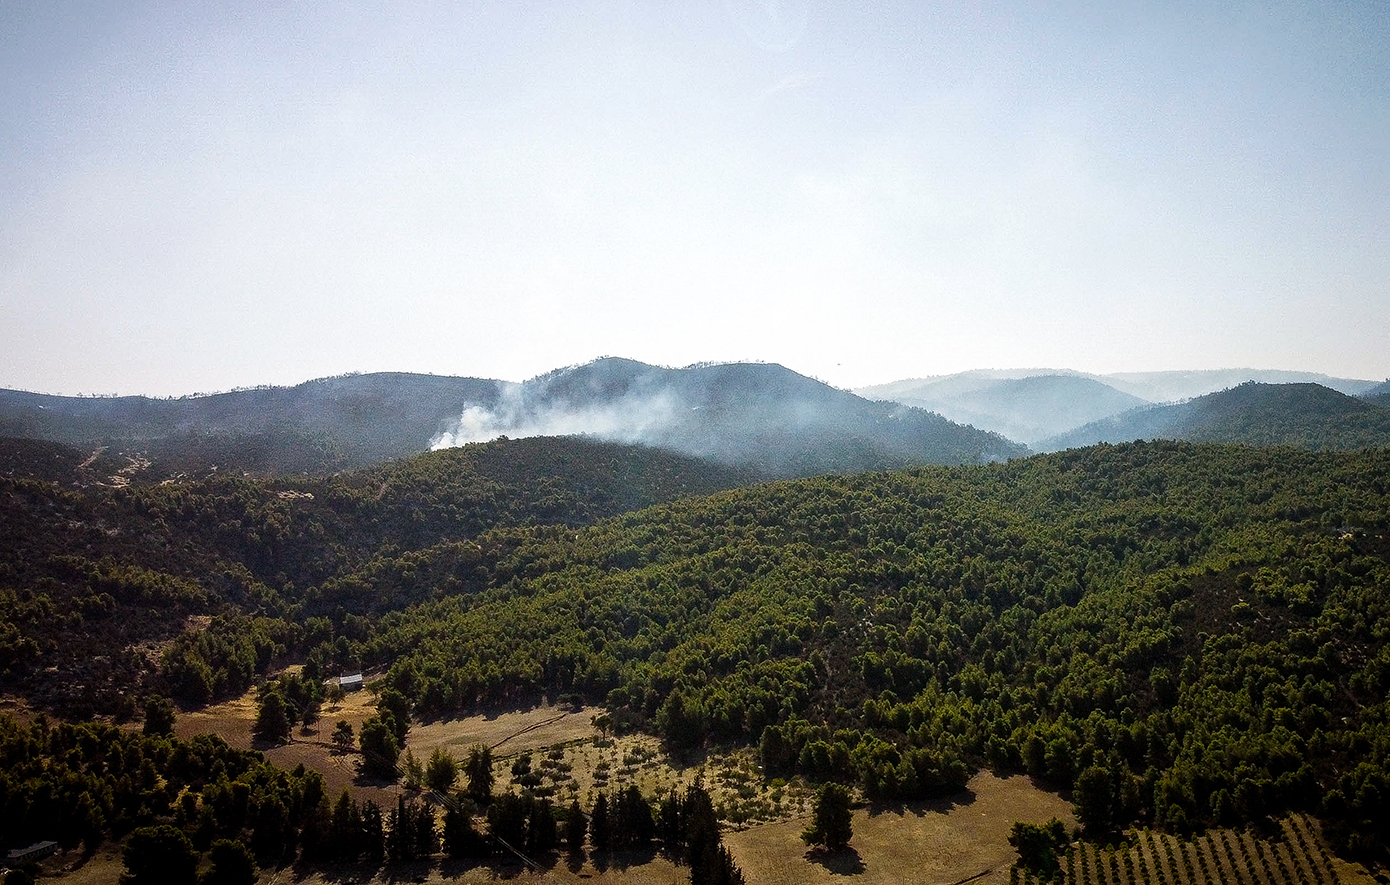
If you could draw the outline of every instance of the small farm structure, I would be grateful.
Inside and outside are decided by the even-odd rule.
[[[13,849],[8,852],[6,859],[7,863],[12,865],[36,862],[52,855],[58,850],[58,843],[54,841],[40,841],[26,847]]]

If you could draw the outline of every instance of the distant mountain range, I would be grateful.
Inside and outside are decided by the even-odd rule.
[[[571,436],[651,447],[749,472],[749,477],[784,478],[936,464],[979,463],[1095,443],[1160,438],[1339,448],[1390,445],[1390,384],[1280,371],[1234,370],[1094,376],[1068,370],[984,370],[843,391],[774,364],[738,363],[666,368],[618,358],[558,369],[525,382],[396,373],[339,376],[300,384],[171,399],[139,397],[65,397],[0,389],[0,436],[66,443],[99,453],[89,472],[119,481],[153,481],[220,470],[268,476],[330,473],[499,437]]]
[[[609,357],[580,366],[557,370],[524,383],[393,373],[343,376],[282,388],[264,388],[177,399],[134,397],[64,397],[0,390],[0,436],[48,440],[141,456],[154,463],[151,477],[199,473],[216,467],[263,474],[314,473],[362,466],[429,450],[505,436],[580,435],[602,440],[646,445],[754,471],[764,477],[786,477],[900,467],[928,463],[975,463],[1026,455],[1026,448],[997,434],[957,424],[936,414],[901,404],[872,402],[772,364],[722,364],[669,369]]]
[[[744,363],[700,365],[679,369],[662,368],[624,359],[605,358],[580,366],[561,369],[508,389],[497,408],[466,411],[453,430],[434,441],[438,445],[474,441],[498,435],[555,435],[579,433],[604,439],[648,445],[756,470],[766,476],[785,477],[891,468],[927,463],[976,463],[1024,455],[1027,449],[998,434],[964,426],[927,411],[900,404],[872,402],[773,364]]]
[[[994,378],[969,373],[920,383],[907,382],[860,390],[864,396],[876,394],[894,401],[934,411],[952,420],[995,431],[1029,445],[1087,423],[1148,404],[1145,399],[1121,391],[1098,380],[1079,375],[1048,374],[1021,378]]]
[[[1367,397],[1385,406],[1387,384],[1290,371],[1244,369],[1091,375],[1067,369],[1018,370],[977,370],[953,375],[901,381],[859,389],[855,392],[870,398],[890,400],[935,411],[952,420],[991,430],[1041,450],[1057,449],[1063,440],[1081,439],[1069,434],[1086,426],[1163,403],[1188,400],[1224,390],[1252,381],[1274,386],[1311,383],[1342,395]],[[1158,413],[1137,412],[1129,418],[1130,439],[1155,436],[1185,438]],[[1093,427],[1086,434],[1105,434]]]
[[[1289,445],[1312,450],[1390,446],[1390,409],[1314,383],[1268,384],[1247,382],[1233,388],[1174,405],[1141,407],[1076,429],[1039,443],[1039,449],[1050,450],[1154,438],[1177,439],[1198,442],[1232,442],[1253,445]]]

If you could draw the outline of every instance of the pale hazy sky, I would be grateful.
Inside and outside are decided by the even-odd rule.
[[[182,394],[358,371],[403,370],[518,380],[607,353],[665,365],[744,358],[774,362],[844,387],[981,367],[1056,366],[1098,372],[1242,366],[1307,370],[1374,380],[1390,376],[1390,2],[1035,2],[1031,3],[521,2],[88,2],[0,0],[0,385],[48,392]]]

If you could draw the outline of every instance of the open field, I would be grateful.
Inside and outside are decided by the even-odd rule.
[[[175,735],[185,738],[200,734],[215,734],[237,749],[260,749],[269,760],[282,768],[293,769],[300,763],[323,774],[328,794],[335,796],[345,788],[350,788],[380,803],[394,803],[399,790],[397,786],[362,779],[357,773],[357,754],[340,755],[333,751],[329,738],[338,720],[347,720],[356,734],[364,721],[375,714],[375,698],[366,691],[350,692],[339,705],[325,704],[318,722],[308,727],[295,727],[290,744],[270,746],[254,742],[252,730],[256,715],[256,692],[252,690],[240,697],[198,710],[179,714],[175,724]]]
[[[849,850],[835,854],[808,851],[798,835],[809,821],[796,819],[727,834],[724,840],[750,883],[773,885],[843,882],[847,876],[861,885],[908,882],[947,885],[968,879],[988,885],[1009,882],[1009,869],[1017,855],[1006,839],[1011,825],[1018,820],[1041,823],[1055,817],[1074,827],[1070,804],[1055,794],[1038,789],[1026,775],[1001,778],[984,771],[971,780],[965,793],[938,802],[910,803],[886,809],[856,809],[853,818],[853,836]]]
[[[531,755],[531,768],[541,780],[533,789],[561,804],[576,798],[588,808],[599,792],[637,784],[644,794],[655,798],[701,778],[725,820],[740,826],[805,815],[809,812],[812,792],[801,783],[764,782],[752,750],[700,757],[684,764],[668,758],[655,738],[645,735],[604,736],[592,721],[604,711],[594,706],[576,709],[543,703],[526,709],[486,712],[458,719],[413,724],[407,737],[406,748],[423,765],[441,747],[462,762],[473,745],[482,744],[492,748],[497,790],[521,790],[511,766],[524,754]],[[402,786],[362,777],[357,771],[358,754],[334,752],[328,737],[339,720],[347,721],[356,734],[364,721],[375,714],[375,694],[365,690],[348,694],[339,705],[325,704],[318,722],[306,728],[296,727],[289,743],[278,746],[259,745],[252,737],[256,703],[254,689],[241,697],[177,716],[175,735],[217,734],[235,748],[258,748],[276,765],[291,769],[300,764],[322,773],[330,796],[348,788],[383,805],[394,802]]]
[[[1006,885],[1016,855],[1006,838],[1014,821],[1045,822],[1054,816],[1075,827],[1069,802],[1036,786],[1029,777],[978,773],[962,794],[946,800],[856,809],[850,850],[836,854],[808,851],[798,836],[808,821],[812,791],[804,782],[766,781],[751,749],[710,755],[683,762],[670,758],[654,738],[643,735],[606,736],[594,725],[600,709],[542,705],[412,725],[406,746],[421,764],[439,747],[462,759],[476,743],[493,748],[497,790],[521,790],[523,777],[512,767],[526,757],[531,789],[564,805],[575,799],[590,808],[598,792],[636,784],[651,798],[702,780],[726,823],[725,842],[751,885],[811,885],[852,880],[859,885],[898,883]],[[1115,848],[1084,842],[1072,845],[1063,860],[1064,885],[1375,885],[1365,869],[1329,855],[1315,820],[1295,815],[1269,838],[1243,831],[1214,831],[1188,841],[1141,830]],[[553,856],[532,870],[515,863],[483,866],[443,860],[369,870],[270,870],[261,881],[326,885],[414,882],[548,882],[629,885],[687,882],[689,871],[649,853],[595,864],[596,857]],[[385,805],[405,790],[400,784],[365,781],[356,772],[357,755],[333,753],[327,738],[340,719],[358,729],[375,711],[375,695],[363,690],[325,708],[317,725],[295,731],[290,744],[262,749],[275,764],[291,768],[301,763],[322,772],[331,794],[345,787]],[[175,731],[181,736],[215,732],[236,747],[253,747],[254,692],[237,699],[179,716]],[[109,848],[85,863],[64,854],[44,864],[61,881],[84,885],[117,881],[120,856]]]

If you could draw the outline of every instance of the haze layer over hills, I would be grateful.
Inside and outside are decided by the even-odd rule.
[[[262,388],[172,399],[139,397],[79,398],[0,390],[0,436],[50,440],[129,459],[108,472],[149,481],[229,469],[267,476],[337,471],[497,437],[583,436],[591,439],[643,445],[745,471],[765,479],[900,468],[926,464],[982,463],[1097,442],[1160,438],[1351,449],[1390,441],[1386,384],[1284,371],[1233,370],[1093,376],[1067,370],[982,370],[861,389],[858,396],[769,363],[705,364],[676,369],[605,357],[586,364],[559,369],[522,383],[399,373],[339,376],[282,388]],[[1166,406],[1149,398],[1194,395],[1193,399]],[[1266,383],[1229,383],[1234,377]]]
[[[24,702],[70,719],[131,718],[152,697],[193,709],[270,684],[319,686],[326,675],[365,670],[398,700],[397,727],[564,696],[605,707],[615,730],[650,733],[678,755],[725,747],[756,752],[766,776],[850,782],[871,805],[955,795],[980,768],[1029,773],[1050,789],[1073,792],[1089,834],[1142,822],[1178,834],[1294,811],[1317,814],[1334,848],[1383,860],[1389,791],[1390,513],[1384,479],[1390,452],[1390,411],[1380,405],[1314,383],[1247,383],[1172,405],[1145,404],[1070,432],[1123,438],[1172,435],[1212,442],[1128,441],[1027,457],[1023,446],[908,405],[869,401],[774,366],[741,364],[665,369],[610,358],[515,384],[475,379],[363,376],[188,400],[77,400],[8,393],[5,422],[85,436],[82,449],[46,440],[0,439],[0,674]],[[1079,375],[956,380],[952,395],[1017,412],[1127,406],[1135,397]],[[309,468],[433,444],[442,448],[353,470]],[[45,781],[3,782],[38,808]],[[201,465],[196,473],[159,480],[175,464]],[[767,483],[795,472],[840,474]],[[877,470],[934,458],[951,463]]]
[[[330,378],[286,388],[268,388],[181,399],[59,397],[0,390],[0,435],[45,439],[82,446],[102,445],[146,454],[164,472],[190,472],[216,465],[267,474],[340,469],[501,436],[583,435],[598,439],[647,445],[780,477],[899,467],[930,463],[976,463],[1024,455],[1027,449],[996,434],[958,424],[926,411],[898,404],[872,402],[772,364],[723,364],[671,369],[611,358],[552,372],[523,383],[391,373]]]
[[[1233,388],[1174,405],[1141,407],[1076,429],[1040,443],[1037,448],[1048,450],[1138,439],[1179,439],[1200,442],[1236,442],[1251,445],[1288,445],[1311,449],[1350,449],[1390,444],[1390,409],[1311,383],[1274,385],[1249,382]]]
[[[1251,380],[1271,384],[1314,383],[1354,397],[1375,389],[1375,382],[1294,371],[1241,369],[1091,375],[1066,369],[1022,369],[1018,370],[975,370],[946,376],[904,380],[855,390],[860,395],[876,399],[887,399],[935,411],[952,420],[1000,433],[1037,449],[1053,449],[1068,431],[1144,406],[1181,401],[1228,389]],[[1172,438],[1185,438],[1179,434],[1165,433]]]

